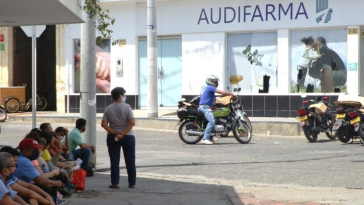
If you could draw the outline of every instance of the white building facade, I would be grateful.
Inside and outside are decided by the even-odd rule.
[[[213,74],[220,78],[219,89],[229,91],[236,87],[242,88],[241,95],[244,108],[250,116],[283,117],[296,117],[295,110],[301,105],[302,95],[315,98],[324,94],[330,96],[330,102],[335,101],[342,92],[357,96],[364,95],[364,88],[361,82],[364,77],[363,53],[364,43],[364,22],[361,8],[364,8],[364,1],[358,0],[284,0],[276,1],[230,0],[226,1],[212,0],[172,0],[170,1],[157,1],[157,23],[156,30],[158,37],[158,94],[158,104],[162,107],[176,107],[178,100],[182,97],[190,98],[199,94],[207,76]],[[142,109],[147,106],[147,46],[146,42],[147,26],[147,1],[126,1],[102,0],[102,8],[110,10],[110,16],[117,20],[112,27],[113,32],[111,40],[105,39],[100,47],[110,60],[109,67],[109,74],[105,81],[107,89],[100,88],[97,97],[97,112],[101,112],[111,101],[108,90],[120,85],[127,90],[127,101],[133,108]],[[78,78],[77,60],[76,56],[79,51],[80,25],[65,25],[63,40],[64,57],[66,68],[66,106],[70,112],[78,112],[79,107]],[[317,44],[313,49],[322,57],[311,61],[307,75],[299,66],[305,46],[300,39],[313,36]],[[242,75],[243,79],[239,84],[230,84],[230,76]],[[242,53],[249,45],[255,61],[252,65],[249,61],[249,53]],[[330,70],[327,74],[321,66],[329,61]],[[113,47],[111,41],[119,41]],[[325,45],[328,49],[322,50]]]

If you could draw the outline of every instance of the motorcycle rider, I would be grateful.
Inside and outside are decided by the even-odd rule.
[[[210,136],[210,135],[215,126],[215,121],[211,108],[213,107],[215,99],[215,93],[222,94],[220,95],[227,96],[231,96],[235,99],[237,98],[234,94],[220,90],[217,89],[218,85],[219,79],[218,77],[214,75],[210,75],[206,80],[207,87],[203,90],[201,96],[198,110],[203,113],[208,122],[208,123],[205,130],[202,142],[202,144],[205,144],[210,145],[217,141]]]

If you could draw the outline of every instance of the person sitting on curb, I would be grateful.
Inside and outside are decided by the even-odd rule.
[[[82,118],[80,118],[76,120],[76,126],[72,131],[68,133],[68,141],[69,139],[70,150],[76,160],[79,158],[83,161],[81,165],[82,169],[87,171],[88,165],[91,156],[91,152],[93,155],[95,152],[95,146],[93,145],[89,145],[84,142],[81,136],[81,132],[82,134],[86,129],[86,120]],[[66,141],[64,138],[62,141],[63,145],[64,143],[65,145]],[[77,147],[78,145],[81,149],[76,149]]]
[[[7,188],[2,179],[0,181],[0,204],[13,205],[18,205],[20,204],[16,202],[11,198],[10,193],[10,192]]]
[[[55,132],[54,134],[53,129],[50,123],[42,123],[39,127],[40,130],[45,132],[50,133],[53,135],[55,135]],[[61,155],[59,156],[57,156],[56,159],[62,162],[66,161],[66,159]],[[52,149],[49,149],[49,152],[52,157],[56,154],[53,150],[53,146]],[[38,132],[38,134],[40,133],[36,130],[35,130],[36,128],[33,129],[33,130]],[[55,161],[54,163],[56,163]],[[56,138],[57,140],[57,137]]]
[[[27,203],[32,204],[37,204],[34,200],[41,204],[46,204],[55,205],[55,204],[50,195],[45,192],[41,189],[34,185],[33,184],[24,182],[14,177],[13,173],[15,172],[16,166],[14,167],[10,167],[15,170],[9,171],[9,172],[11,176],[7,178],[9,178],[13,181],[16,182],[9,186],[20,195]],[[16,149],[7,146],[0,149],[0,153],[3,152],[11,154],[15,165],[17,164],[18,156],[19,158],[20,154]]]
[[[10,176],[11,176],[11,173],[15,167],[16,166],[13,160],[13,158],[11,154],[5,152],[1,152],[0,155],[0,179],[1,183],[5,185],[5,189],[4,192],[8,192],[12,200],[17,203],[22,205],[26,205],[27,204],[23,199],[18,196],[16,191],[14,191],[11,187],[11,185],[15,183]],[[0,203],[5,205],[8,204],[12,204],[10,203]]]
[[[18,159],[17,165],[18,167],[14,174],[17,178],[25,182],[30,183],[33,181],[36,185],[42,189],[50,195],[56,204],[57,190],[62,187],[62,182],[58,180],[57,181],[51,180],[41,176],[33,165],[31,161],[35,160],[39,157],[40,153],[39,154],[39,149],[45,147],[40,145],[36,140],[29,138],[25,138],[20,142],[18,147],[21,153]],[[31,132],[27,135],[32,134]]]
[[[57,127],[54,132],[56,136],[56,137],[59,141],[63,141],[61,140],[65,139],[65,144],[62,149],[63,150],[62,154],[61,154],[64,159],[69,160],[74,160],[74,156],[73,155],[71,151],[70,153],[70,148],[69,144],[68,135],[69,132],[67,128],[61,127]]]

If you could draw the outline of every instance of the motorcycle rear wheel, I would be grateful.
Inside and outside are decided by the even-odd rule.
[[[335,134],[341,142],[346,143],[350,141],[351,137],[349,136],[348,135],[345,130],[345,128],[341,126],[336,132],[336,134]]]
[[[186,130],[192,130],[197,132],[201,132],[203,133],[203,131],[201,131],[201,127],[199,122],[196,122],[196,125],[194,121],[184,121],[179,127],[179,136],[182,141],[187,144],[195,144],[199,142],[203,137],[203,134],[201,135],[194,135],[188,134],[187,135]]]
[[[309,142],[316,142],[318,137],[318,133],[317,132],[313,132],[311,128],[312,127],[306,126],[304,126],[303,129],[304,133],[306,137]]]
[[[241,122],[235,124],[233,127],[233,133],[235,138],[238,142],[242,144],[246,144],[250,142],[252,138],[251,131],[247,123],[243,121],[239,121]]]

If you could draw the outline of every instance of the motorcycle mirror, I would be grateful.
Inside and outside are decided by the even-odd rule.
[[[241,88],[238,88],[238,91],[241,91]]]
[[[233,91],[236,92],[237,90],[237,88],[234,88]]]

